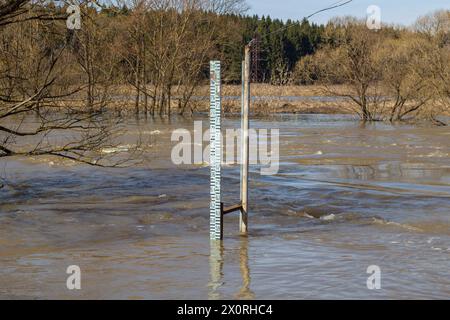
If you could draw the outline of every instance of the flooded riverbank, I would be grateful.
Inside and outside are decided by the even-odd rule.
[[[280,129],[280,167],[277,176],[260,176],[258,168],[251,167],[250,186],[250,233],[247,239],[238,235],[238,217],[233,215],[225,217],[225,240],[222,246],[209,246],[209,168],[205,166],[176,166],[171,163],[171,134],[174,129],[183,128],[193,131],[193,120],[203,120],[207,128],[208,118],[128,121],[126,146],[134,135],[141,134],[145,139],[145,162],[138,166],[120,169],[99,168],[47,158],[27,159],[0,159],[0,176],[5,187],[0,190],[0,299],[21,298],[217,299],[388,298],[450,298],[450,130],[445,127],[374,124],[362,125],[351,116],[329,115],[286,115],[252,120],[251,127]],[[239,167],[224,167],[223,191],[226,203],[236,202],[239,189]],[[66,287],[68,265],[79,265],[82,272],[82,291],[69,291]],[[382,271],[382,290],[367,290],[367,267],[377,265]],[[239,127],[239,119],[226,119],[223,127]]]

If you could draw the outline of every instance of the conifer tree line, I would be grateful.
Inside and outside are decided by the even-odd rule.
[[[314,53],[322,44],[324,40],[324,36],[325,26],[312,23],[304,19],[299,21],[290,20],[284,21],[277,19],[273,19],[268,16],[257,16],[229,15],[226,19],[232,19],[235,25],[240,29],[239,34],[241,39],[234,46],[235,50],[229,50],[226,45],[222,49],[225,60],[230,67],[226,79],[230,81],[240,81],[240,73],[243,47],[253,39],[258,39],[259,43],[259,82],[268,83],[275,85],[283,85],[289,82],[296,64],[300,58]]]

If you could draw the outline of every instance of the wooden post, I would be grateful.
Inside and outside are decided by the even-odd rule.
[[[244,80],[243,87],[243,99],[241,115],[242,119],[242,126],[241,130],[242,137],[241,141],[242,145],[241,157],[242,155],[241,173],[241,202],[242,206],[240,214],[240,231],[243,235],[248,233],[248,185],[249,163],[249,117],[250,95],[250,47],[248,44],[245,48],[245,55],[243,75]]]
[[[221,202],[221,166],[222,156],[221,133],[221,66],[220,61],[211,61],[210,64],[210,175],[210,194],[211,198],[210,207],[210,236],[211,240],[223,240],[223,215],[222,217],[223,205]]]
[[[245,75],[245,62],[243,59],[241,69],[241,139],[240,144],[241,142],[240,149],[241,147],[240,154],[240,158],[239,160],[241,165],[240,168],[240,194],[239,192],[240,198],[242,194],[243,180],[243,170],[244,166],[243,165],[243,140],[244,136],[243,133],[244,123],[243,118],[244,102],[245,98],[244,97]],[[242,197],[240,203],[242,207]]]

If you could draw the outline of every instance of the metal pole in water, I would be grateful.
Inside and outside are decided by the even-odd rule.
[[[220,61],[211,61],[210,64],[210,175],[210,193],[211,197],[210,206],[210,236],[211,240],[223,240],[223,223],[221,197],[221,166],[222,156],[221,133],[221,66]]]
[[[243,97],[242,112],[242,126],[241,130],[242,138],[242,149],[241,153],[242,157],[242,166],[241,170],[242,174],[241,181],[241,202],[242,206],[240,216],[240,231],[243,235],[248,233],[248,184],[249,162],[249,117],[250,95],[250,47],[248,44],[245,48],[244,73]]]

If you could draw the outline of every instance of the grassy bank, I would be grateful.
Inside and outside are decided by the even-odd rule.
[[[318,86],[276,86],[264,84],[251,84],[251,91],[252,98],[251,111],[254,114],[260,115],[282,113],[298,113],[311,114],[315,113],[330,114],[346,114],[353,113],[353,107],[351,103],[342,99],[335,99]],[[111,96],[120,97],[120,100],[114,99],[108,103],[108,107],[122,113],[126,113],[135,112],[135,91],[131,87],[120,86],[111,90]],[[241,92],[241,85],[222,85],[223,109],[225,113],[236,113],[240,112],[241,104],[240,100]],[[190,103],[190,109],[194,112],[209,112],[209,85],[204,85],[198,87],[193,94],[194,97]],[[178,92],[183,92],[183,88],[174,87],[171,105],[172,113],[178,113]],[[144,110],[141,104],[140,109]],[[153,88],[149,88],[150,93]]]
[[[251,106],[251,113],[259,115],[282,113],[289,113],[312,114],[316,113],[327,114],[347,114],[353,112],[351,103],[341,99],[334,99],[318,86],[276,86],[264,84],[251,84],[251,94],[253,98]],[[235,113],[240,111],[241,105],[239,99],[229,99],[225,98],[223,101],[223,109],[225,113]],[[222,92],[223,97],[239,97],[241,94],[241,85],[223,85]],[[208,103],[203,103],[198,106],[199,111],[207,111],[209,107]],[[199,95],[207,95],[209,90],[206,85],[199,90]]]
[[[341,93],[348,92],[344,86],[336,86],[327,90],[317,85],[302,86],[298,85],[284,86],[276,86],[265,84],[251,84],[251,90],[252,100],[251,113],[255,115],[264,115],[284,113],[303,114],[355,114],[359,107],[348,98],[332,96],[329,91]],[[109,89],[110,98],[105,104],[106,108],[121,114],[128,114],[135,113],[135,92],[133,88],[128,86],[118,86]],[[224,113],[239,113],[241,108],[241,85],[222,85],[222,92],[223,101],[222,105]],[[209,112],[209,85],[203,85],[196,89],[189,104],[188,112]],[[175,86],[172,91],[173,97],[171,101],[171,114],[179,113],[179,97],[184,88]],[[79,94],[78,99],[65,102],[76,108],[84,108],[83,94]],[[445,108],[441,105],[434,104],[427,107],[439,109],[439,115],[450,116],[449,107]],[[140,103],[139,109],[141,113],[145,112],[144,102]],[[148,110],[152,109],[150,97],[149,102]],[[149,87],[147,91],[152,92],[153,88]],[[428,110],[424,108],[422,112]]]

